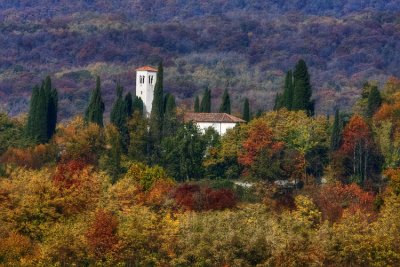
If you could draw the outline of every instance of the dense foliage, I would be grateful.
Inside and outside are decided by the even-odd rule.
[[[27,118],[10,118],[5,114],[0,114],[0,227],[0,265],[17,266],[256,266],[396,266],[400,259],[399,239],[400,233],[400,80],[391,77],[378,92],[368,83],[354,109],[360,111],[349,116],[337,110],[335,117],[313,116],[305,110],[290,111],[285,108],[264,113],[230,130],[222,137],[213,128],[203,132],[194,123],[182,123],[173,94],[163,93],[157,113],[162,114],[157,163],[154,156],[151,122],[132,100],[132,114],[128,113],[129,94],[123,98],[121,87],[117,86],[111,121],[103,126],[77,117],[57,127],[53,137],[43,144],[39,144],[26,133]],[[129,143],[123,143],[123,133],[128,133]]]

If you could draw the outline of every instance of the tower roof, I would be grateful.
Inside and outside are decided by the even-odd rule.
[[[144,71],[157,72],[157,69],[154,68],[150,66],[144,66],[137,68],[136,71]]]

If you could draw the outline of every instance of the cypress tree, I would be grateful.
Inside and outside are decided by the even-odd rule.
[[[230,97],[227,89],[225,89],[222,97],[222,101],[219,112],[221,113],[225,113],[230,114],[231,112],[231,106]]]
[[[339,109],[336,109],[335,112],[335,116],[332,130],[331,135],[331,151],[335,151],[340,147],[342,130],[343,129],[343,125],[340,114]]]
[[[278,93],[277,93],[275,97],[274,105],[273,110],[278,110],[282,108],[283,106],[283,95]]]
[[[163,112],[165,115],[166,111],[166,108],[168,100],[171,94],[168,92],[164,94],[163,105]]]
[[[133,104],[132,95],[129,91],[125,96],[125,101],[126,111],[129,118],[132,117],[133,111]]]
[[[245,98],[243,109],[243,113],[242,116],[243,120],[245,120],[247,122],[251,121],[250,120],[250,111],[249,102],[248,98]]]
[[[26,129],[27,135],[34,140],[37,141],[38,138],[40,133],[39,126],[39,119],[38,115],[39,103],[39,94],[40,90],[39,86],[36,85],[33,89],[31,98]]]
[[[30,107],[26,129],[27,135],[35,141],[39,143],[46,143],[53,135],[55,131],[57,120],[57,111],[58,101],[57,90],[51,86],[51,77],[47,77],[42,83],[41,87],[35,86],[32,92]]]
[[[127,123],[128,116],[126,102],[122,97],[123,93],[123,87],[118,84],[116,88],[116,95],[117,97],[115,102],[114,102],[110,116],[110,120],[113,125],[118,129],[121,139],[121,146],[123,151],[126,153],[129,145],[129,134],[126,123]]]
[[[158,67],[157,78],[154,91],[154,95],[152,105],[152,109],[150,117],[150,134],[153,150],[154,148],[153,155],[153,160],[158,161],[159,159],[159,151],[162,138],[162,134],[164,109],[164,104],[163,81],[163,66],[161,61]]]
[[[200,105],[199,98],[200,97],[196,96],[194,104],[194,112],[196,113],[200,112]]]
[[[175,97],[171,94],[169,94],[166,103],[166,108],[164,116],[163,137],[172,136],[175,134],[178,126],[178,124],[176,112],[176,106]]]
[[[137,96],[135,96],[132,104],[132,113],[135,113],[137,110],[141,116],[143,116],[144,104],[141,98]]]
[[[103,115],[105,108],[104,103],[102,99],[101,92],[101,88],[100,79],[101,78],[97,77],[96,82],[96,86],[94,90],[92,92],[90,99],[89,104],[85,112],[85,121],[88,123],[95,123],[102,127],[103,127]]]
[[[107,144],[108,144],[106,152],[103,156],[100,161],[100,166],[107,171],[107,173],[111,176],[113,184],[117,182],[121,173],[121,156],[122,152],[121,145],[121,138],[117,129],[112,125],[108,125],[105,129],[106,137]]]
[[[382,104],[382,98],[380,92],[377,87],[378,86],[373,86],[368,96],[368,100],[366,113],[366,117],[371,118]]]
[[[45,86],[45,82],[43,82],[41,87],[39,91],[39,95],[37,107],[37,122],[38,120],[37,129],[37,141],[40,143],[46,143],[48,140],[48,94],[46,93]]]
[[[52,88],[51,77],[47,76],[44,83],[44,88],[47,101],[47,138],[49,141],[55,132],[57,122],[58,102],[58,94],[56,89]]]
[[[210,113],[211,111],[211,89],[210,91],[207,87],[204,92],[203,99],[202,97],[200,108],[200,112],[206,113]]]
[[[285,107],[289,110],[293,109],[292,108],[293,100],[294,89],[293,82],[293,76],[292,71],[288,71],[286,75],[284,88],[284,92],[282,98],[282,103],[283,107]]]
[[[309,115],[313,115],[314,111],[314,104],[311,100],[312,92],[310,81],[310,77],[307,66],[304,60],[300,59],[296,65],[293,74],[294,85],[293,100],[291,110],[304,110]]]

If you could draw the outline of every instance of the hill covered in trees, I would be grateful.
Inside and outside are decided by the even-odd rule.
[[[333,112],[336,103],[348,109],[358,96],[364,80],[385,81],[388,75],[397,75],[400,71],[399,39],[400,31],[399,13],[400,5],[399,0],[383,1],[252,1],[248,0],[226,1],[146,1],[138,0],[106,1],[94,0],[68,1],[38,0],[12,1],[7,0],[0,3],[0,104],[13,115],[27,110],[33,86],[50,74],[60,94],[60,118],[66,118],[83,111],[89,100],[89,89],[94,87],[96,74],[101,76],[105,90],[105,103],[110,105],[113,100],[116,81],[133,93],[135,81],[134,69],[141,65],[156,64],[162,56],[165,64],[165,90],[175,94],[179,103],[192,107],[195,96],[208,87],[212,90],[214,99],[219,99],[227,87],[232,94],[233,111],[239,111],[244,97],[248,98],[253,109],[271,109],[277,92],[282,92],[285,73],[302,57],[309,65],[316,103],[316,113]]]
[[[221,136],[211,127],[203,131],[192,122],[183,122],[173,94],[164,93],[163,64],[159,64],[151,116],[145,116],[143,102],[116,84],[114,102],[111,106],[104,104],[100,77],[91,92],[84,114],[57,125],[58,93],[49,76],[35,88],[27,117],[12,117],[0,112],[0,266],[393,266],[397,266],[400,258],[400,107],[400,79],[390,78],[380,91],[376,84],[366,82],[351,114],[336,109],[335,116],[313,115],[308,69],[304,61],[300,60],[288,75],[284,93],[277,95],[275,109],[250,118],[244,101],[243,117],[247,119]],[[205,90],[197,109],[207,113],[211,105],[210,90]],[[226,90],[221,100],[220,111],[230,112],[230,96]],[[105,109],[111,109],[109,123],[103,117]]]

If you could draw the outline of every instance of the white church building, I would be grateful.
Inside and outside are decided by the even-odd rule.
[[[192,121],[194,123],[204,132],[207,128],[212,127],[221,135],[225,134],[228,129],[232,129],[239,123],[244,123],[245,121],[229,114],[223,113],[186,113],[184,116],[184,122]],[[136,96],[142,99],[144,105],[145,113],[148,117],[151,112],[154,93],[154,89],[157,77],[157,69],[149,66],[144,66],[136,69]]]
[[[203,132],[203,133],[210,127],[217,131],[221,136],[225,134],[227,130],[234,128],[237,124],[241,123],[245,123],[245,121],[239,118],[229,114],[225,113],[186,113],[184,116],[184,122],[188,122],[191,121],[197,125]]]

